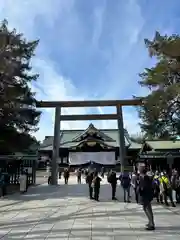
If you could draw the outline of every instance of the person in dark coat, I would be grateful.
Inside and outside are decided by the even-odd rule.
[[[62,170],[59,166],[58,173],[59,177],[58,175],[59,179],[61,179],[62,171]]]
[[[111,185],[112,191],[112,200],[117,200],[116,196],[116,192],[117,180],[118,180],[116,174],[116,172],[112,171],[111,171],[108,177],[108,181]]]
[[[176,203],[180,203],[180,178],[178,173],[175,169],[172,173],[171,180],[172,189],[175,191],[176,195]]]
[[[94,175],[92,183],[94,188],[94,200],[99,201],[100,186],[101,179],[98,175],[98,172],[96,171],[95,170]]]
[[[26,193],[27,191],[29,186],[28,175],[29,177],[28,170],[28,169],[25,170],[26,180]]]
[[[86,177],[86,183],[88,184],[89,190],[89,195],[90,199],[93,199],[93,188],[92,184],[94,173],[93,171],[89,171],[89,172]]]
[[[4,197],[6,194],[6,186],[5,175],[1,173],[0,174],[0,187],[1,193],[0,193],[2,198],[4,198]]]
[[[85,169],[85,174],[84,172],[85,176],[86,182],[88,185],[87,179],[88,173],[89,175],[89,170],[87,169]]]
[[[125,172],[121,174],[119,178],[119,179],[121,182],[121,186],[123,187],[124,197],[124,202],[126,202],[130,203],[130,195],[131,179],[129,173]]]
[[[83,170],[79,169],[77,171],[77,182],[81,184],[81,181],[82,171]]]
[[[152,181],[148,175],[147,176],[145,166],[140,166],[142,167],[139,167],[140,176],[139,181],[139,189],[140,203],[142,204],[143,208],[144,211],[148,219],[148,223],[146,229],[147,230],[155,230],[155,226],[154,219],[151,202],[152,202],[153,198],[153,194],[154,194],[153,190]]]
[[[69,176],[69,171],[70,170],[66,169],[65,168],[64,175],[65,184],[68,184]]]

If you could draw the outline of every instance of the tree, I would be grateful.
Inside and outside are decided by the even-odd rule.
[[[38,130],[37,126],[41,113],[35,109],[36,101],[35,96],[30,87],[33,81],[37,80],[39,74],[33,74],[31,70],[31,64],[30,66],[31,59],[34,55],[35,50],[38,44],[38,41],[27,41],[23,36],[23,34],[19,34],[15,29],[11,31],[8,28],[8,23],[5,19],[0,26],[0,153],[21,152],[30,148],[30,146],[36,142],[35,138],[31,136],[31,133]]]
[[[133,134],[130,136],[130,140],[136,143],[142,144],[142,142],[143,144],[145,140],[145,136],[143,134],[139,133],[135,134]]]
[[[156,65],[151,68],[146,68],[143,73],[140,74],[141,80],[139,83],[142,87],[146,87],[150,90],[150,94],[145,98],[143,106],[139,108],[139,114],[142,121],[141,127],[144,132],[152,138],[156,138],[167,139],[175,136],[180,134],[180,105],[179,107],[180,99],[180,37],[177,35],[173,35],[169,37],[166,35],[162,36],[156,31],[155,38],[151,41],[145,38],[145,44],[149,51],[151,57],[156,57]]]

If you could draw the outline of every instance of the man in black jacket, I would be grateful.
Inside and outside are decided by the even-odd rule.
[[[147,225],[146,230],[155,230],[155,226],[154,219],[151,202],[153,199],[153,192],[152,181],[149,176],[147,176],[145,167],[144,166],[140,166],[142,167],[139,167],[140,176],[139,183],[139,189],[140,203],[142,204],[143,208],[144,211],[149,221]]]
[[[90,171],[87,176],[86,179],[86,183],[88,184],[89,188],[89,195],[90,199],[93,199],[93,191],[92,182],[94,175],[94,171]]]
[[[108,177],[108,181],[111,185],[112,189],[112,200],[117,200],[116,196],[115,198],[116,193],[117,179],[116,172],[112,171],[111,171]]]

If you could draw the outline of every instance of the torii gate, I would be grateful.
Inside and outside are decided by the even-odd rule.
[[[124,172],[127,162],[125,150],[125,146],[124,131],[123,121],[122,106],[135,106],[142,105],[142,97],[137,99],[117,100],[106,100],[72,101],[40,101],[36,103],[36,108],[55,108],[55,112],[54,135],[53,146],[52,169],[51,167],[52,175],[52,185],[57,185],[57,181],[58,169],[57,160],[59,157],[60,135],[60,121],[89,120],[117,120],[118,125],[119,141],[119,148],[121,168],[121,172]],[[96,114],[76,115],[61,115],[61,108],[78,107],[106,107],[109,106],[116,107],[116,114]]]

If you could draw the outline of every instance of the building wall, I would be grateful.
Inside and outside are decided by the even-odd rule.
[[[65,148],[60,148],[59,151],[59,159],[60,165],[63,165],[68,163],[69,152],[104,152],[110,152],[115,151],[116,160],[120,159],[119,158],[119,147],[117,147],[114,149],[103,149],[102,147],[98,146],[91,147],[87,146],[82,147],[84,148],[71,149]],[[131,164],[133,164],[138,156],[139,150],[129,150],[127,147],[126,149],[126,155],[129,161],[128,163]],[[50,151],[45,153],[43,152],[39,153],[41,154],[47,154],[52,160],[52,152]]]

